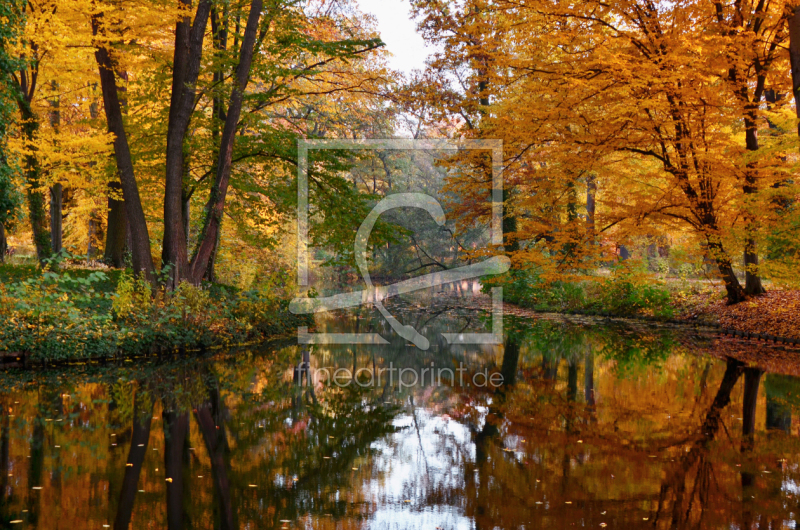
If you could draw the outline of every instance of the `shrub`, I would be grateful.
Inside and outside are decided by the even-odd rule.
[[[296,317],[288,312],[288,302],[256,291],[240,292],[232,295],[224,288],[216,287],[213,291],[183,283],[173,292],[153,291],[147,281],[134,278],[128,270],[121,275],[114,293],[105,288],[109,278],[102,272],[94,271],[83,277],[65,271],[57,272],[46,270],[42,274],[6,285],[0,282],[0,353],[27,354],[32,360],[59,361],[137,355],[153,352],[197,349],[234,344],[289,332],[300,323],[308,323],[310,318]]]
[[[634,265],[630,266],[625,262],[612,270],[612,277],[601,285],[600,302],[603,308],[616,314],[652,313],[654,315],[668,317],[672,316],[673,311],[670,305],[670,295],[665,286],[655,281],[644,272]]]

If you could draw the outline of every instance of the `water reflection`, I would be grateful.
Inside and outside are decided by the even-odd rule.
[[[412,301],[392,309],[435,340],[425,353],[394,337],[388,345],[272,346],[209,358],[129,363],[104,367],[80,366],[45,372],[5,372],[0,375],[0,522],[14,528],[286,528],[438,528],[449,529],[602,527],[619,528],[793,528],[797,516],[800,384],[789,352],[749,346],[683,330],[616,325],[586,320],[506,320],[503,346],[448,345],[435,339],[437,333],[469,328],[479,332],[488,324],[478,311],[458,311],[444,304],[422,313]],[[362,368],[455,366],[461,363],[470,375],[483,371],[502,375],[502,385],[481,387],[445,380],[442,385],[367,384]],[[318,331],[379,332],[392,337],[384,323],[364,308],[320,322]],[[348,367],[352,380],[340,387],[319,376],[324,367]]]

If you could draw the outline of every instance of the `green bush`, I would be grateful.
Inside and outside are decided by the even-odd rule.
[[[612,277],[601,284],[600,301],[603,310],[622,315],[629,315],[643,313],[650,313],[657,316],[672,317],[673,310],[670,304],[670,294],[666,288],[649,277],[642,271],[626,265],[619,265],[612,273]]]
[[[35,361],[59,361],[139,355],[154,352],[220,347],[292,332],[295,326],[309,323],[309,317],[296,317],[288,312],[288,301],[270,297],[257,291],[238,292],[217,286],[213,289],[196,287],[183,283],[174,292],[153,291],[148,282],[134,278],[130,272],[121,273],[114,292],[108,289],[108,275],[101,271],[83,272],[46,270],[9,284],[0,283],[0,355],[25,354]]]
[[[544,281],[537,275],[530,271],[515,269],[498,278],[484,279],[482,283],[483,292],[488,292],[492,286],[504,286],[504,300],[521,306],[543,311],[564,311],[582,308],[586,302],[586,289],[581,283],[562,281]]]
[[[624,263],[613,269],[610,279],[599,278],[578,282],[560,281],[545,281],[530,271],[516,269],[498,277],[486,278],[482,281],[483,291],[487,294],[492,287],[501,285],[504,289],[504,298],[507,302],[540,311],[564,312],[569,311],[606,312],[620,315],[650,314],[661,317],[669,318],[673,316],[670,293],[663,284],[652,278],[641,265]]]

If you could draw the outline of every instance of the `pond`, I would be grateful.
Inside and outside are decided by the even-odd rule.
[[[426,351],[393,334],[377,312],[363,308],[321,317],[311,332],[377,333],[386,340],[363,344],[299,344],[294,340],[198,358],[142,359],[103,366],[83,365],[44,371],[0,372],[0,521],[5,527],[46,529],[155,528],[473,529],[510,528],[794,528],[800,513],[800,422],[800,385],[795,352],[722,338],[711,330],[553,315],[532,318],[504,317],[503,344],[448,344],[441,333],[485,332],[493,328],[489,315],[469,307],[468,292],[454,291],[394,301],[388,308],[431,340]]]

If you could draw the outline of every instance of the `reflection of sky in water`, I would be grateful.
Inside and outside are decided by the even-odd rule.
[[[435,416],[420,408],[416,408],[411,415],[404,414],[396,418],[393,424],[399,431],[372,445],[377,454],[373,459],[373,464],[379,472],[385,473],[386,479],[368,479],[362,486],[371,497],[376,506],[367,527],[376,529],[435,528],[466,530],[473,528],[471,519],[461,514],[460,508],[441,504],[426,505],[419,502],[435,489],[463,488],[463,480],[456,462],[450,459],[453,455],[468,451],[460,460],[474,460],[474,449],[470,441],[470,433],[464,425],[440,416]]]

